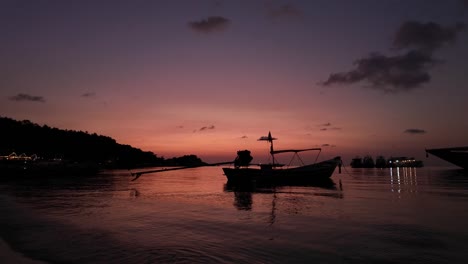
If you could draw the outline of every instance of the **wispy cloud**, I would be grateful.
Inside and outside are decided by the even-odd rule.
[[[214,8],[215,7],[219,7],[223,6],[223,1],[219,0],[214,0],[213,3]]]
[[[423,23],[412,21],[407,21],[402,24],[396,32],[392,45],[394,51],[405,51],[401,54],[388,56],[377,52],[372,53],[366,57],[356,60],[354,69],[346,72],[331,73],[327,80],[320,84],[327,86],[338,84],[352,84],[362,82],[369,84],[367,87],[387,93],[396,93],[404,91],[408,91],[419,87],[431,80],[429,70],[435,65],[437,65],[438,60],[434,58],[433,53],[448,43],[455,42],[458,34],[466,29],[464,23],[458,23],[452,26],[444,27],[433,22]]]
[[[341,128],[337,127],[332,127],[330,128],[321,128],[320,131],[329,131],[336,130],[334,131],[341,130]]]
[[[407,129],[403,132],[405,133],[412,134],[426,134],[427,132],[426,130],[414,128],[409,128],[411,129]]]
[[[198,131],[200,132],[210,130],[214,130],[215,128],[215,126],[213,125],[209,125],[211,126],[204,126],[198,129],[193,131],[194,133]]]
[[[339,127],[332,127],[332,124],[330,122],[326,122],[328,123],[325,123],[318,125],[320,127],[320,131],[336,130],[341,130],[341,128]]]
[[[240,138],[242,139],[247,139],[249,137],[245,135]]]
[[[221,16],[211,16],[207,18],[197,21],[193,21],[188,23],[189,27],[193,30],[197,32],[206,33],[211,33],[220,31],[224,31],[229,25],[230,24],[230,20]]]
[[[298,8],[295,6],[291,4],[286,4],[279,6],[275,6],[271,4],[267,4],[267,13],[268,17],[276,19],[287,18],[299,18],[303,16],[303,12]]]
[[[82,97],[89,98],[94,97],[97,95],[93,92],[88,92],[84,93],[80,96]]]
[[[40,96],[36,96],[22,93],[20,93],[14,96],[9,97],[10,100],[19,102],[22,101],[39,102],[45,102],[45,101],[44,97]]]

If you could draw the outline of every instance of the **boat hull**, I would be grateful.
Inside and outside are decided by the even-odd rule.
[[[466,170],[468,170],[468,146],[466,147],[442,148],[436,149],[426,149],[426,152],[438,157],[439,158],[465,169]]]
[[[336,158],[309,165],[299,167],[282,169],[274,169],[272,168],[268,169],[246,168],[223,168],[224,174],[230,183],[254,182],[259,183],[284,184],[285,183],[300,183],[317,182],[323,180],[329,180],[335,170],[341,163],[340,157],[336,157]]]

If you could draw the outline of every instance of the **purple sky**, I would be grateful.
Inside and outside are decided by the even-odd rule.
[[[195,154],[208,161],[222,161],[234,158],[238,149],[251,149],[254,157],[262,158],[269,148],[255,139],[270,132],[280,139],[275,145],[279,148],[304,148],[322,146],[325,157],[342,155],[346,162],[355,155],[415,156],[424,160],[424,148],[468,145],[467,97],[468,79],[466,72],[468,60],[468,1],[404,0],[318,1],[214,1],[119,1],[79,0],[43,1],[0,0],[0,115],[66,129],[81,130],[111,136],[119,142],[141,148],[165,157]]]

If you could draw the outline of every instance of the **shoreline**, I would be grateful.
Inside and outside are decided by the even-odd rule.
[[[2,259],[2,263],[9,264],[14,264],[12,263],[19,264],[46,264],[47,262],[32,259],[25,256],[21,253],[13,250],[9,245],[9,244],[4,241],[0,236],[0,259]]]

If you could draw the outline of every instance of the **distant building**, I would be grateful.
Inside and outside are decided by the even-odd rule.
[[[350,164],[351,167],[354,168],[362,168],[362,157],[361,159],[358,155],[358,157],[353,158]]]
[[[371,156],[369,154],[363,158],[358,156],[352,159],[350,166],[353,168],[377,168],[400,167],[423,167],[423,162],[412,157],[411,158],[405,157],[392,157],[387,160],[382,156],[377,156],[375,163]]]
[[[376,169],[377,168],[385,168],[387,167],[387,163],[386,159],[382,156],[377,156],[375,164]]]
[[[412,158],[402,157],[392,157],[387,161],[388,167],[423,167],[423,162],[420,160],[415,160],[415,158],[411,157]]]

